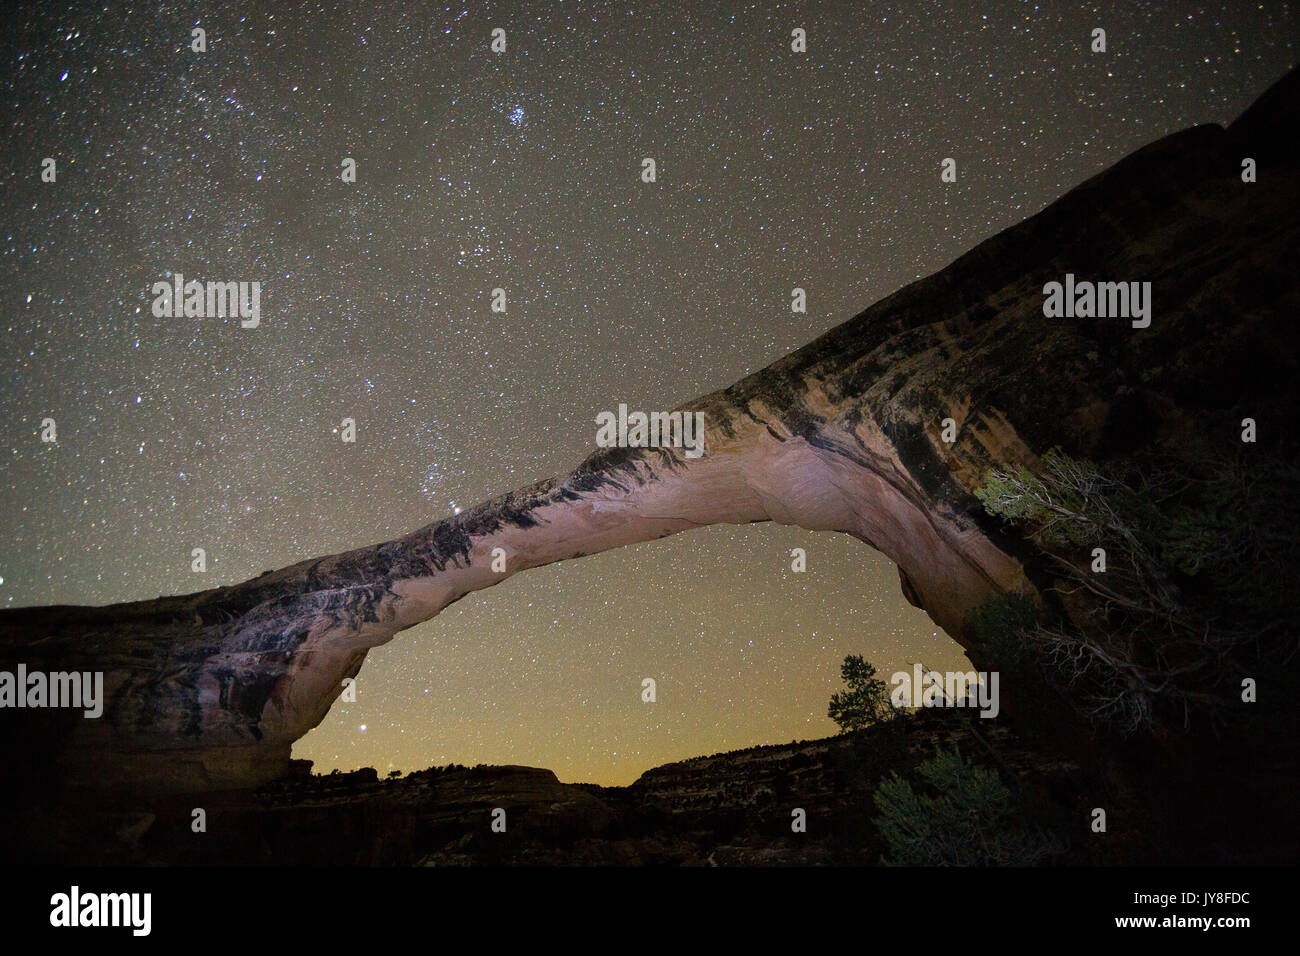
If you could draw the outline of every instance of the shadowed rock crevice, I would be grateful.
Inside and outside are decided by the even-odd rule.
[[[704,414],[707,453],[695,460],[670,450],[602,449],[566,475],[507,494],[395,540],[294,564],[231,587],[116,606],[31,608],[0,613],[0,668],[103,671],[107,704],[100,720],[32,710],[4,715],[22,731],[8,736],[6,756],[88,786],[187,789],[256,785],[285,771],[292,743],[317,725],[370,650],[470,593],[526,569],[717,523],[775,522],[850,533],[896,562],[906,598],[976,654],[966,616],[995,595],[1042,587],[1042,556],[984,512],[972,494],[990,468],[1034,462],[1051,448],[1101,461],[1147,447],[1188,459],[1235,441],[1243,414],[1257,419],[1264,445],[1287,433],[1300,379],[1292,323],[1300,305],[1292,260],[1300,243],[1295,160],[1282,142],[1299,98],[1294,74],[1281,82],[1230,128],[1202,126],[1159,140],[1077,188],[1039,214],[975,247],[939,273],[907,286],[809,344],[734,385],[681,406]],[[1091,280],[1152,282],[1152,326],[1136,330],[1124,319],[1045,319],[1042,286],[1069,273]],[[1241,183],[1242,157],[1259,160],[1260,183]],[[507,573],[490,570],[495,547],[507,553]],[[952,444],[940,435],[947,417],[958,427]]]

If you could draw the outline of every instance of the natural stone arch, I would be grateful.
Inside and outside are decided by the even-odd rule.
[[[66,757],[95,781],[165,787],[224,786],[260,782],[284,771],[292,743],[319,724],[342,689],[343,679],[357,674],[368,650],[436,614],[458,599],[524,570],[716,523],[739,524],[772,520],[816,530],[844,531],[909,564],[910,591],[940,625],[960,639],[965,611],[1002,589],[1024,584],[1018,563],[992,544],[960,514],[931,511],[915,488],[898,487],[866,466],[866,458],[789,434],[779,419],[737,409],[721,392],[689,407],[705,411],[707,454],[692,460],[674,450],[614,450],[595,454],[562,480],[546,482],[474,507],[395,541],[294,565],[230,588],[101,609],[43,609],[43,618],[59,617],[57,631],[82,640],[62,642],[64,668],[92,665],[89,657],[102,651],[95,636],[112,632],[114,668],[106,673],[106,718],[77,724]],[[506,572],[492,570],[497,547],[506,553]],[[876,440],[875,461],[891,461],[887,448]],[[895,481],[907,473],[893,458]]]
[[[230,588],[103,608],[51,607],[0,612],[0,668],[104,671],[107,706],[99,721],[64,712],[26,711],[3,745],[9,766],[27,766],[27,781],[57,774],[84,785],[175,789],[251,785],[284,771],[292,742],[318,723],[369,650],[467,594],[504,578],[491,570],[491,548],[508,550],[508,573],[714,523],[777,522],[850,533],[898,564],[905,594],[962,645],[972,646],[968,611],[1007,590],[1032,590],[1042,574],[1036,548],[990,521],[972,495],[989,467],[1030,463],[1049,448],[1101,459],[1146,446],[1188,456],[1226,430],[1241,407],[1280,424],[1296,406],[1295,337],[1284,334],[1299,305],[1292,258],[1297,241],[1295,157],[1284,141],[1300,75],[1293,72],[1230,128],[1198,127],[1160,140],[1072,191],[1045,211],[981,244],[939,273],[912,284],[771,366],[683,408],[705,414],[707,453],[695,460],[670,450],[600,451],[567,476],[503,496],[394,541],[303,562]],[[1152,282],[1160,314],[1141,334],[1095,322],[1044,321],[1043,284],[1082,268],[1100,277],[1142,277]],[[1243,154],[1274,170],[1269,191],[1242,187],[1237,168]],[[1233,369],[1260,370],[1214,388],[1214,374]],[[957,427],[953,442],[941,436],[945,418]]]

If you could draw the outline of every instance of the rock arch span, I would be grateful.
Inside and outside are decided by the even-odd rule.
[[[73,724],[62,756],[79,779],[163,788],[228,787],[267,780],[285,771],[292,743],[321,722],[349,676],[356,676],[369,649],[434,616],[461,597],[531,568],[718,523],[778,522],[853,534],[904,566],[912,598],[951,634],[961,635],[964,612],[1002,589],[1025,585],[1019,563],[992,543],[959,508],[936,508],[909,475],[882,432],[865,419],[850,428],[828,404],[819,430],[799,436],[756,398],[740,405],[724,391],[689,405],[706,414],[706,456],[694,460],[668,449],[615,449],[594,454],[569,475],[502,496],[390,542],[300,563],[238,585],[185,596],[99,608],[43,608],[6,614],[7,641],[31,667],[57,658],[61,669],[105,669],[105,718]],[[496,548],[506,552],[506,572],[492,570]],[[840,433],[833,443],[819,438],[823,428]],[[20,635],[39,631],[45,636],[28,644]]]
[[[1243,407],[1278,434],[1298,401],[1296,338],[1288,327],[1300,306],[1292,256],[1300,244],[1300,177],[1286,139],[1300,84],[1293,72],[1229,128],[1201,126],[1162,139],[1080,186],[1037,215],[989,239],[935,275],[919,280],[753,376],[681,407],[705,414],[707,454],[694,460],[669,450],[609,450],[594,454],[568,475],[513,492],[389,542],[303,562],[231,587],[104,608],[54,607],[0,611],[0,669],[97,670],[105,674],[104,718],[25,710],[18,732],[4,735],[6,765],[90,786],[185,790],[253,785],[287,769],[291,744],[319,722],[368,651],[468,594],[526,569],[716,523],[771,521],[850,533],[896,562],[905,594],[960,643],[973,646],[965,615],[992,596],[1043,581],[1036,549],[987,518],[972,495],[989,466],[1031,461],[1051,447],[1099,459],[1152,445],[1188,455],[1232,432]],[[1044,320],[1042,286],[1068,273],[1153,282],[1152,326],[1137,333],[1125,323]],[[1242,188],[1241,156],[1255,157],[1270,186]],[[509,554],[506,575],[490,570],[496,546]],[[955,443],[940,437],[945,417],[958,425]]]

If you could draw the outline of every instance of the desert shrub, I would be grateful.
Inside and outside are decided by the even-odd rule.
[[[1158,708],[1166,705],[1189,725],[1193,712],[1220,713],[1242,671],[1236,657],[1290,626],[1282,582],[1295,574],[1297,470],[1274,463],[1216,462],[1203,468],[1209,478],[1194,478],[1178,466],[1158,463],[1131,464],[1125,476],[1053,450],[1044,455],[1036,472],[1022,467],[991,471],[975,494],[989,513],[1012,522],[1039,544],[1054,566],[1059,594],[1073,606],[1070,620],[1055,615],[1029,621],[1027,608],[1012,603],[981,608],[971,622],[994,635],[991,643],[1008,662],[1034,665],[1096,726],[1126,735],[1151,727]],[[1106,550],[1106,571],[1092,570],[1093,548]]]
[[[916,768],[923,789],[919,793],[908,780],[895,773],[881,780],[872,798],[879,813],[873,820],[889,848],[883,864],[899,866],[1026,866],[1040,863],[1062,848],[1060,841],[1044,828],[1020,822],[1019,805],[997,774],[968,762],[957,749],[939,752]]]

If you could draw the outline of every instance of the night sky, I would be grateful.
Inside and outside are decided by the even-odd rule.
[[[1296,13],[1283,4],[1229,4],[1226,14],[1193,4],[958,3],[398,4],[115,4],[52,3],[8,16],[3,43],[3,177],[0,606],[117,602],[233,584],[271,568],[401,535],[467,505],[570,469],[594,448],[597,411],[667,408],[733,383],[1027,216],[1139,146],[1191,124],[1230,121],[1295,62]],[[321,770],[487,762],[551,767],[561,779],[620,784],[667,760],[835,732],[825,714],[843,656],[860,652],[887,674],[915,659],[944,670],[965,665],[960,649],[902,597],[893,564],[851,538],[759,525],[711,528],[533,571],[468,597],[369,655],[354,704],[340,703],[294,750]],[[227,318],[155,318],[150,287],[175,272],[203,280],[262,282],[260,327]],[[809,573],[790,572],[790,548],[808,549]],[[344,445],[338,430],[345,416],[357,420],[357,442]],[[790,311],[792,287],[808,290],[808,314]],[[644,676],[658,680],[658,703],[641,703]],[[940,182],[942,158],[957,159],[957,183]],[[1092,28],[1106,29],[1107,53],[1090,52]],[[191,572],[192,548],[207,550],[208,572]],[[657,183],[641,182],[642,158],[656,159]],[[808,52],[791,52],[793,28],[807,30]],[[193,27],[206,30],[207,53],[190,51]],[[342,158],[357,160],[356,183],[340,180]],[[56,420],[57,443],[41,442],[42,419]],[[489,309],[494,287],[507,291],[505,314]],[[41,181],[43,158],[56,159],[57,181]],[[489,49],[495,27],[506,30],[506,52]]]

